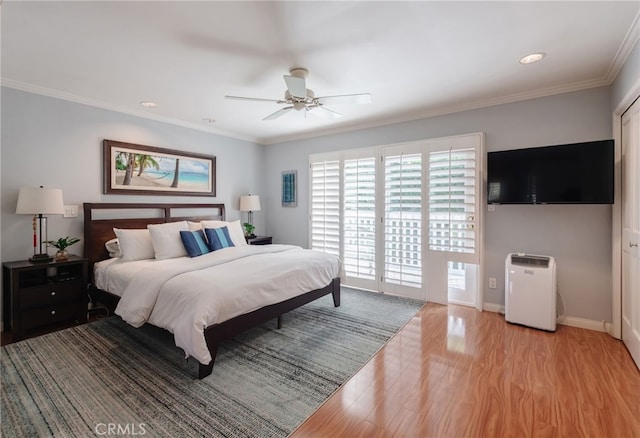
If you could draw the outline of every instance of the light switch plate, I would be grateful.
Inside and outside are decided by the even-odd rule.
[[[65,205],[64,208],[64,217],[67,218],[74,217],[78,217],[78,206],[76,205]]]

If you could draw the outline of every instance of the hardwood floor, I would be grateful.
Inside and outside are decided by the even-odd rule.
[[[604,333],[560,325],[554,334],[505,323],[503,315],[457,306],[443,306],[428,304],[368,363],[293,433],[291,437],[498,437],[506,436],[623,437],[640,437],[640,373],[623,344]]]

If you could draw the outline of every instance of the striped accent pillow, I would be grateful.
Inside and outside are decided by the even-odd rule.
[[[235,246],[232,240],[231,240],[227,226],[217,228],[205,228],[205,232],[209,243],[209,247],[211,251],[215,251],[221,249]]]
[[[190,257],[196,257],[210,252],[211,251],[207,244],[204,232],[201,229],[196,231],[180,231],[180,236],[182,240],[184,246],[187,252]]]

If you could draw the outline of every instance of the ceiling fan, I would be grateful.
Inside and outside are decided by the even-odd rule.
[[[311,111],[323,117],[332,119],[341,117],[342,114],[325,107],[324,104],[366,104],[371,103],[371,95],[367,93],[363,94],[356,94],[316,97],[313,91],[306,87],[306,79],[309,73],[307,69],[301,68],[295,68],[290,70],[290,75],[283,75],[284,80],[287,87],[283,99],[269,99],[234,96],[226,95],[225,99],[251,101],[270,102],[274,102],[278,104],[285,104],[286,106],[266,116],[263,120],[271,120],[276,119],[293,110],[300,111],[305,111],[305,118],[307,112]]]

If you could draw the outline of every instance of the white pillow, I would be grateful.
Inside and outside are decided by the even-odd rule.
[[[150,233],[152,243],[155,254],[155,258],[159,260],[187,256],[187,252],[185,248],[180,235],[180,231],[189,231],[189,227],[186,221],[180,221],[161,224],[151,224],[147,226]]]
[[[154,250],[150,234],[147,229],[120,229],[114,228],[114,232],[118,239],[122,261],[129,261],[150,259],[154,258]]]
[[[211,220],[213,221],[201,221],[202,228],[219,228],[227,226],[229,233],[231,239],[235,246],[243,246],[247,245],[243,230],[239,220],[231,222],[223,221]]]
[[[108,252],[110,257],[115,258],[121,257],[121,253],[118,238],[113,238],[115,239],[110,239],[109,241],[105,242],[105,248],[106,248]]]
[[[201,230],[203,229],[201,223],[199,222],[188,221],[187,224],[188,222],[189,231],[196,231]]]

